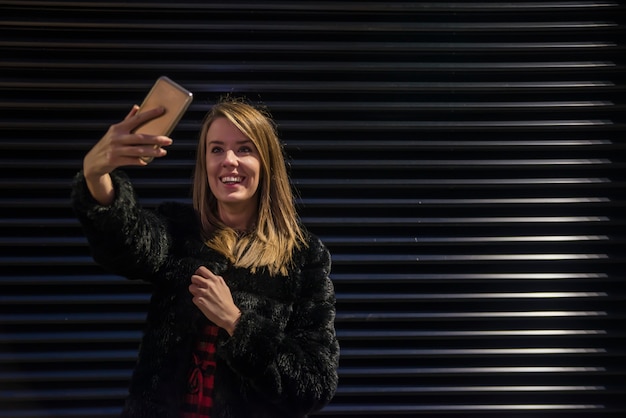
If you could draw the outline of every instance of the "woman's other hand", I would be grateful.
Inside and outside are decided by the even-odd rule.
[[[210,321],[222,328],[232,335],[241,314],[240,310],[234,303],[231,292],[229,288],[222,277],[214,274],[210,270],[203,266],[197,269],[195,273],[191,278],[191,284],[188,289],[193,296],[193,302]]]

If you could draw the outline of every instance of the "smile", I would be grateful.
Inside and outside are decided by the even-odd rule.
[[[243,180],[243,178],[238,176],[225,176],[227,177],[223,177],[220,179],[223,184],[238,184],[242,182]]]

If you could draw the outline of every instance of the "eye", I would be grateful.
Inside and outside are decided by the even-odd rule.
[[[244,145],[238,150],[242,153],[249,153],[253,152],[253,150],[250,146]]]
[[[214,147],[210,148],[210,152],[213,153],[219,153],[223,151],[223,149],[221,147],[217,146],[212,146]]]

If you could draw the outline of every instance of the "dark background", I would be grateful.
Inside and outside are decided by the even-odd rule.
[[[172,135],[175,141],[167,157],[143,169],[128,169],[143,204],[150,207],[165,199],[189,200],[195,145],[202,116],[222,94],[244,95],[268,106],[279,124],[303,221],[330,247],[338,302],[337,329],[342,348],[339,390],[322,416],[551,417],[623,417],[626,413],[625,297],[625,174],[626,150],[624,1],[439,2],[298,1],[240,2],[4,1],[0,2],[0,417],[113,417],[119,413],[136,353],[149,292],[148,286],[106,274],[92,262],[85,240],[69,206],[70,182],[87,150],[144,95],[158,76],[167,75],[195,93],[194,103]]]

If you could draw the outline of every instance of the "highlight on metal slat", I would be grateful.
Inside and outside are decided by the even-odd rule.
[[[11,344],[20,343],[21,346],[44,344],[91,344],[98,345],[101,343],[110,344],[129,343],[127,342],[137,343],[141,335],[141,331],[122,331],[117,330],[113,331],[101,331],[47,332],[31,332],[5,333],[0,336],[0,343],[5,344]]]
[[[97,324],[142,324],[146,315],[138,312],[112,312],[98,313],[55,312],[51,313],[47,313],[43,316],[40,314],[0,314],[0,323],[7,325],[30,325],[34,323],[43,324],[50,324],[77,325],[88,324],[92,325]],[[134,339],[138,340],[140,335],[133,335]],[[7,338],[3,334],[0,338]],[[40,338],[39,334],[35,337]]]
[[[342,283],[344,282],[357,284],[371,282],[383,281],[386,283],[409,283],[432,282],[440,283],[455,282],[462,282],[479,283],[501,281],[563,281],[586,280],[605,280],[611,278],[606,273],[600,272],[596,273],[590,272],[547,272],[537,273],[533,272],[523,273],[516,272],[478,273],[407,273],[401,274],[390,272],[386,274],[378,273],[371,273],[367,274],[359,273],[337,273],[333,274],[333,280]]]
[[[457,92],[486,94],[541,93],[592,92],[609,92],[617,87],[613,82],[601,80],[578,80],[576,81],[522,81],[500,82],[427,82],[405,81],[307,81],[296,84],[292,81],[252,82],[237,82],[229,84],[229,91],[236,93],[254,92],[265,93],[361,93],[365,92],[390,94],[395,93],[448,93],[452,90]],[[0,81],[0,88],[6,91],[59,92],[71,92],[90,91],[95,93],[111,90],[111,83],[82,83],[43,81],[39,82],[23,81]],[[222,84],[211,84],[191,82],[186,85],[194,91],[223,93]],[[330,130],[363,129],[372,125],[362,120],[363,126],[351,123],[344,127],[333,124],[329,126],[319,126],[319,129]],[[146,88],[125,82],[119,82],[116,87],[121,91],[136,90],[138,97]],[[409,121],[398,121],[400,127],[420,127],[420,124]],[[62,121],[51,121],[44,124],[42,128],[54,128],[62,124]],[[286,127],[298,127],[305,122],[281,122]],[[485,122],[471,122],[467,121],[467,127],[489,125]],[[553,121],[553,125],[560,123],[567,126],[568,121]],[[12,127],[12,122],[4,122],[5,126]],[[590,120],[586,124],[603,122]],[[13,126],[23,126],[17,122]],[[549,121],[545,125],[550,126]],[[387,125],[381,124],[381,128]]]
[[[429,301],[445,300],[449,302],[466,301],[509,300],[548,300],[552,302],[557,299],[590,299],[607,298],[609,295],[605,292],[586,291],[588,292],[561,291],[557,292],[513,292],[453,293],[449,292],[443,293],[384,293],[380,292],[375,294],[351,293],[337,293],[337,300],[342,303],[357,302],[379,303],[394,302],[406,302]]]
[[[113,349],[105,350],[95,350],[57,351],[46,351],[44,355],[40,352],[24,352],[5,354],[0,354],[0,364],[10,363],[17,364],[25,363],[32,364],[44,364],[48,363],[53,364],[70,365],[73,363],[87,363],[95,361],[100,362],[127,362],[132,365],[136,359],[137,346],[126,350],[117,350]]]
[[[415,170],[438,169],[493,169],[515,171],[526,169],[530,170],[539,169],[568,169],[587,170],[606,165],[616,168],[623,167],[625,164],[614,164],[611,160],[599,158],[595,159],[547,159],[505,159],[493,160],[489,159],[477,160],[466,159],[462,160],[418,160],[382,159],[372,160],[364,159],[356,160],[327,158],[315,160],[299,160],[291,163],[292,170],[340,169],[344,171],[355,170]],[[25,160],[17,159],[9,161],[0,161],[6,169],[23,169],[36,168],[40,165],[40,161],[29,159]],[[48,169],[54,169],[80,166],[74,162],[60,160],[50,163]]]
[[[383,72],[396,74],[426,72],[469,72],[506,72],[521,73],[525,71],[571,71],[608,70],[619,71],[619,67],[613,62],[580,61],[562,62],[539,62],[531,63],[522,61],[513,63],[490,62],[462,63],[443,63],[435,62],[413,63],[394,62],[388,63],[374,61],[361,63],[345,62],[331,62],[318,60],[306,62],[259,62],[241,63],[236,61],[220,63],[215,62],[210,65],[191,63],[185,63],[162,65],[163,70],[186,72],[209,70],[214,73],[245,73],[251,71],[259,73],[283,73],[288,74],[296,71],[300,74],[312,73],[316,75],[321,73],[340,74],[379,73]],[[46,64],[46,69],[49,71],[78,70],[104,71],[108,69],[115,69],[119,67],[119,62],[102,59],[87,62],[78,60],[66,60]],[[5,61],[0,64],[1,68],[13,70],[30,70],[38,68],[42,63],[35,61],[31,62],[19,61]],[[177,44],[171,45],[163,44],[162,50],[171,50],[180,52],[181,48],[192,51],[200,49],[197,45],[191,46]],[[129,61],[124,64],[137,69],[151,69],[151,64],[147,61]],[[81,44],[72,45],[62,44],[58,48],[86,48],[107,50],[98,44],[85,45]],[[357,109],[368,104],[354,103],[343,108]],[[15,45],[7,44],[7,47],[23,48],[27,45]],[[524,103],[516,105],[512,103],[508,106],[524,108]],[[150,48],[148,45],[137,45],[136,49]],[[121,44],[117,46],[129,49],[128,44]],[[568,103],[563,103],[561,107],[566,107]],[[279,106],[272,106],[274,110]]]
[[[17,401],[50,400],[61,399],[65,401],[95,398],[112,398],[114,399],[124,395],[120,389],[74,389],[70,390],[60,389],[42,389],[28,392],[10,391],[4,391],[0,392],[0,397]]]
[[[384,57],[393,54],[404,54],[419,53],[440,54],[451,53],[473,55],[477,53],[499,55],[503,53],[514,55],[522,53],[558,53],[569,56],[574,53],[595,53],[607,51],[619,51],[619,43],[605,41],[585,42],[509,42],[505,43],[491,42],[389,42],[329,41],[303,41],[295,46],[292,42],[276,41],[268,41],[258,44],[225,41],[223,42],[209,41],[189,43],[164,41],[160,43],[131,41],[117,44],[95,42],[75,42],[51,43],[52,48],[65,50],[70,49],[94,51],[100,50],[105,51],[117,48],[129,51],[164,51],[180,52],[181,48],[194,53],[199,52],[229,54],[233,56],[237,54],[290,53],[305,55],[310,59],[312,53],[324,56],[329,53],[346,55],[367,54],[377,54]],[[36,42],[0,42],[0,46],[4,45],[8,48],[23,49],[37,48]],[[186,73],[191,67],[187,66],[179,70]],[[550,68],[550,63],[543,68]]]
[[[345,341],[382,340],[400,339],[409,343],[413,340],[420,339],[444,340],[467,339],[485,339],[497,337],[502,341],[543,337],[593,337],[607,334],[606,330],[497,330],[481,330],[463,331],[459,330],[443,331],[380,330],[340,330],[339,335]],[[342,350],[342,354],[348,359],[365,357],[373,359],[391,357],[458,356],[523,355],[521,356],[550,354],[567,355],[590,354],[606,354],[607,350],[603,348],[554,348],[523,348],[466,349],[451,349],[447,348],[415,349],[408,348],[396,349],[383,348],[367,349],[361,349],[355,348]]]

